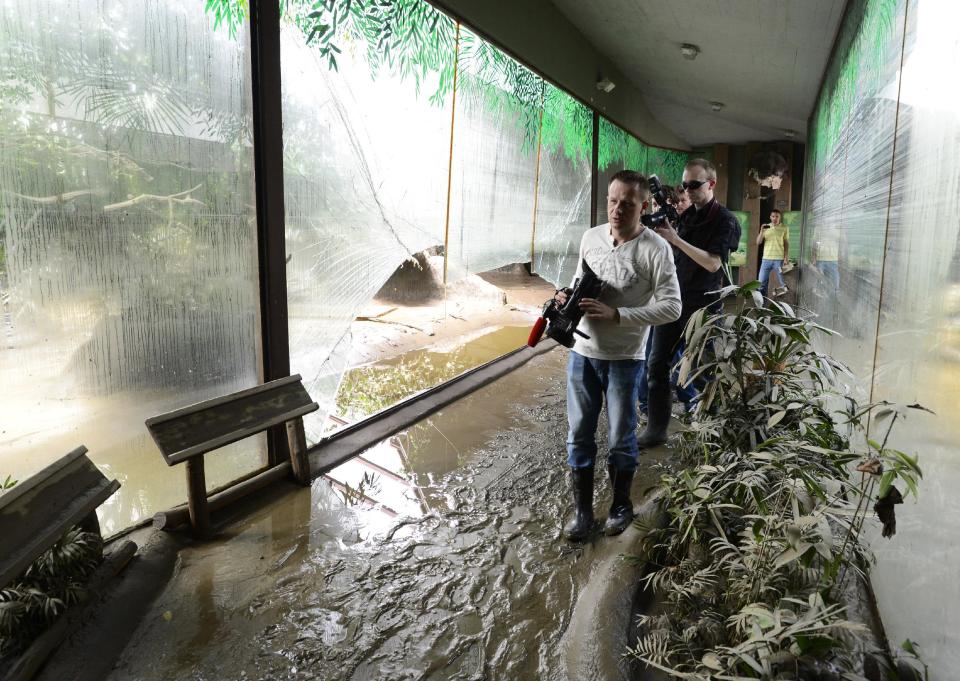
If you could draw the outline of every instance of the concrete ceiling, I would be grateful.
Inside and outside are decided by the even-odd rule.
[[[802,142],[846,0],[551,0],[596,49],[611,59],[642,93],[651,112],[659,121],[692,146],[716,143],[737,143],[786,139],[785,130],[796,131],[796,139]],[[701,51],[694,61],[684,59],[679,51],[683,43],[697,44]],[[725,103],[719,113],[711,110],[713,100]]]

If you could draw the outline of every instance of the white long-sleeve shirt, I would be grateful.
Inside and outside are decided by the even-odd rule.
[[[675,321],[681,315],[681,299],[671,246],[662,238],[646,227],[634,238],[615,247],[609,223],[588,229],[581,240],[579,261],[575,280],[580,277],[583,259],[606,286],[598,300],[619,310],[620,322],[582,318],[578,326],[579,330],[590,336],[590,340],[577,336],[573,351],[587,357],[607,360],[640,359],[644,357],[648,327]]]

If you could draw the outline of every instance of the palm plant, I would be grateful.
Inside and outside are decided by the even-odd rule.
[[[82,531],[74,526],[55,544],[35,560],[20,579],[0,590],[0,656],[15,654],[27,645],[56,619],[67,607],[80,601],[85,594],[84,584],[100,562],[102,555],[102,540],[98,534]]]
[[[832,332],[796,316],[788,304],[760,299],[757,281],[742,287],[728,286],[721,295],[737,309],[731,313],[694,315],[686,329],[687,348],[681,366],[681,381],[708,376],[695,423],[680,439],[681,470],[665,472],[661,480],[666,526],[647,532],[643,557],[653,565],[644,582],[660,599],[661,608],[640,618],[645,631],[630,655],[677,678],[704,680],[742,678],[785,679],[830,678],[858,679],[867,642],[866,628],[846,615],[852,578],[863,580],[872,555],[861,536],[871,505],[892,518],[892,505],[903,499],[894,483],[901,481],[914,496],[921,473],[915,458],[886,446],[893,423],[918,407],[883,404],[860,407],[843,393],[839,379],[848,373],[843,365],[813,348],[812,334]],[[871,414],[875,424],[888,420],[884,442],[858,438]],[[859,482],[852,475],[851,466],[861,459]]]

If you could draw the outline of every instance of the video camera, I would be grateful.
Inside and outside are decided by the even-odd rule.
[[[641,216],[640,221],[644,226],[656,228],[662,226],[665,220],[668,219],[675,226],[679,218],[679,214],[674,206],[669,202],[663,187],[656,174],[649,175],[648,182],[651,195],[658,205],[658,211],[652,214]]]
[[[571,349],[574,344],[574,333],[589,340],[589,336],[580,331],[576,328],[583,315],[579,305],[584,298],[597,298],[602,293],[604,285],[584,260],[582,264],[582,276],[575,281],[573,288],[562,289],[567,293],[567,301],[561,306],[554,297],[546,302],[541,315],[532,328],[527,344],[531,347],[535,347],[544,334],[561,344]]]

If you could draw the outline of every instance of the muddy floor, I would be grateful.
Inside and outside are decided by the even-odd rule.
[[[349,465],[365,470],[367,485],[318,479],[311,488],[292,493],[223,533],[216,540],[182,551],[176,576],[136,631],[109,678],[115,681],[135,679],[565,679],[561,641],[578,595],[590,577],[592,560],[603,552],[604,538],[574,548],[560,537],[561,528],[570,506],[564,463],[565,416],[564,371],[565,351],[554,350],[418,425]],[[635,483],[634,496],[653,482],[652,455],[645,456]],[[598,510],[610,503],[608,486],[598,470]],[[357,470],[332,477],[357,480]]]

